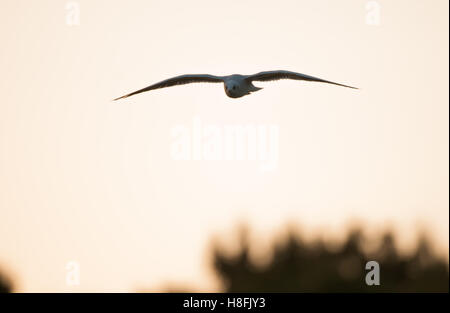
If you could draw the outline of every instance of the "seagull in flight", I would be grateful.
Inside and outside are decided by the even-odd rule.
[[[262,89],[253,85],[253,81],[271,81],[283,79],[302,80],[320,82],[356,89],[358,88],[330,81],[303,74],[289,71],[279,70],[274,71],[266,71],[251,75],[242,75],[236,74],[225,76],[216,76],[208,74],[192,74],[182,75],[167,79],[144,88],[115,99],[113,100],[117,100],[125,98],[144,92],[156,89],[192,83],[223,83],[226,95],[232,98],[239,98]]]

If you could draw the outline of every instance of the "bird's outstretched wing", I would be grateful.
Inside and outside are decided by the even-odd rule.
[[[144,88],[131,93],[115,99],[113,100],[118,100],[124,98],[144,92],[156,89],[192,83],[216,83],[223,82],[223,77],[206,74],[188,74],[186,75],[177,76],[154,84]]]
[[[246,77],[246,80],[250,82],[255,81],[270,81],[283,79],[304,80],[309,81],[313,81],[327,83],[336,85],[355,89],[359,89],[358,88],[342,84],[329,81],[311,76],[299,73],[288,71],[280,70],[275,71],[268,71],[262,72]]]

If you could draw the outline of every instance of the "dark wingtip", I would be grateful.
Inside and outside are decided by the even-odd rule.
[[[122,96],[114,99],[111,101],[115,101],[128,97],[127,94],[126,96]]]
[[[335,84],[343,87],[345,87],[353,89],[360,90],[358,89],[360,88],[347,85],[341,84]]]
[[[355,87],[343,84],[330,81],[324,80],[319,80],[319,82],[322,82],[332,84],[338,86],[354,89],[358,90],[360,88],[356,87]]]

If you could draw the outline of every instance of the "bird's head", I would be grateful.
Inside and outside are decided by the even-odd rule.
[[[233,82],[227,82],[229,83],[225,83],[224,87],[227,95],[228,96],[232,98],[237,98],[242,97],[246,93],[241,90],[239,85],[237,83]]]

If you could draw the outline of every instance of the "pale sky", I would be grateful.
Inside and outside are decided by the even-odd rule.
[[[0,74],[0,269],[12,277],[19,291],[134,291],[140,288],[159,290],[168,284],[187,285],[200,290],[216,290],[217,286],[210,269],[208,249],[214,236],[231,241],[237,224],[248,221],[257,244],[282,232],[286,223],[299,223],[307,234],[333,239],[342,237],[349,222],[358,219],[373,233],[392,227],[406,250],[421,229],[427,229],[439,252],[448,258],[449,210],[448,1],[379,0],[379,25],[368,25],[366,4],[373,1],[357,0],[281,1],[121,1],[3,0],[0,15]],[[275,125],[279,128],[278,168],[270,172],[261,172],[257,161],[178,161],[171,159],[172,129],[180,124],[191,130],[195,116],[212,125],[247,124]],[[161,89],[112,103],[111,99],[175,75],[188,73],[247,74],[276,69],[291,70],[362,88],[355,90],[324,84],[290,81],[255,83],[265,89],[241,99],[227,98],[220,84],[199,84]],[[80,285],[70,287],[66,282],[66,263],[76,261],[80,266]],[[73,6],[65,7],[68,2],[79,4],[79,25],[66,25],[74,17]]]

